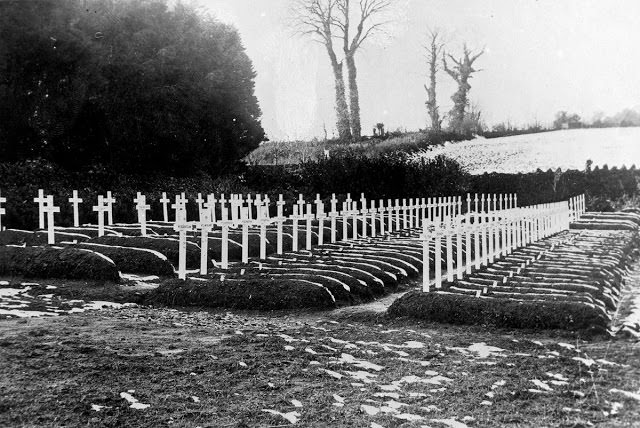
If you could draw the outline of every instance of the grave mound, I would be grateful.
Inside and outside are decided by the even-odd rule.
[[[164,255],[153,250],[138,248],[106,245],[91,243],[81,243],[73,245],[73,247],[87,249],[104,255],[112,260],[121,272],[128,273],[163,276],[175,276],[174,268]]]
[[[626,272],[636,255],[639,240],[637,232],[624,227],[612,230],[608,224],[597,230],[584,229],[565,231],[516,250],[493,263],[459,279],[443,283],[441,288],[431,288],[429,292],[413,291],[396,300],[389,309],[388,314],[393,317],[412,317],[433,321],[457,324],[487,324],[505,327],[580,330],[594,328],[605,332],[619,304]]]
[[[84,249],[52,247],[33,247],[1,246],[0,251],[0,276],[21,276],[27,278],[46,278],[81,279],[118,282],[120,278],[118,269],[113,261],[103,255]]]
[[[320,284],[305,280],[287,279],[280,279],[250,275],[226,275],[222,277],[209,278],[201,280],[189,279],[185,281],[177,280],[166,280],[159,287],[148,294],[145,302],[149,304],[159,304],[173,306],[190,306],[216,308],[270,310],[312,308],[317,309],[334,308],[336,302],[331,292],[325,287]]]
[[[177,239],[165,238],[139,237],[123,236],[105,236],[92,239],[86,243],[93,244],[100,244],[112,246],[117,246],[139,248],[154,250],[164,255],[174,266],[178,266],[179,252],[179,242]],[[200,249],[195,243],[187,242],[186,257],[187,268],[195,268],[199,267],[200,259]]]

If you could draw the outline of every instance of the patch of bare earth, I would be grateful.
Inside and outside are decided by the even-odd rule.
[[[588,342],[545,334],[432,324],[403,320],[391,321],[378,317],[358,321],[329,313],[259,313],[214,311],[182,311],[141,307],[104,310],[51,318],[11,319],[0,322],[0,426],[118,426],[257,427],[294,426],[315,427],[401,427],[589,426],[634,427],[640,418],[640,346],[628,340]]]

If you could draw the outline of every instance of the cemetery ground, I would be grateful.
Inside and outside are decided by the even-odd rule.
[[[405,320],[391,320],[361,311],[358,317],[344,316],[340,313],[280,312],[273,314],[219,311],[180,311],[160,308],[126,307],[52,318],[5,320],[0,324],[2,405],[0,423],[5,426],[262,426],[320,426],[387,427],[456,426],[635,426],[639,419],[640,347],[626,339],[586,341],[557,332],[513,331],[481,327],[451,326]]]
[[[586,337],[564,330],[547,331],[497,328],[488,326],[456,326],[402,318],[388,319],[384,309],[399,296],[396,292],[374,303],[330,311],[276,311],[270,312],[158,308],[131,304],[63,316],[5,319],[0,324],[0,426],[130,426],[273,427],[295,426],[368,427],[491,427],[495,426],[634,427],[640,419],[640,345],[629,338],[604,336]],[[79,308],[82,300],[132,301],[145,286],[130,287],[126,296],[115,284],[87,288],[81,281],[47,280],[47,286],[31,284],[33,295],[49,293]],[[637,263],[629,285],[640,286]],[[419,285],[414,278],[399,289],[403,292]]]

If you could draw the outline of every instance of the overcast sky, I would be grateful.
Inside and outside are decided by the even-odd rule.
[[[518,125],[537,121],[548,124],[558,110],[569,110],[589,119],[599,110],[612,115],[625,107],[640,107],[640,0],[597,1],[579,0],[397,0],[386,33],[368,41],[357,57],[363,133],[370,134],[375,123],[383,122],[388,130],[401,129],[416,130],[427,125],[425,81],[427,77],[424,47],[428,28],[437,28],[446,34],[447,48],[454,56],[460,56],[464,41],[474,50],[484,48],[486,53],[475,62],[483,70],[471,79],[471,100],[480,106],[485,120],[489,125],[508,120]],[[333,79],[327,54],[322,46],[292,32],[287,26],[288,9],[292,0],[198,0],[221,20],[234,24],[239,31],[257,73],[256,91],[263,113],[262,123],[270,140],[322,137],[324,125],[330,137],[335,131]],[[450,97],[455,90],[452,79],[443,73],[439,77],[438,97],[442,111],[448,111],[452,104]]]

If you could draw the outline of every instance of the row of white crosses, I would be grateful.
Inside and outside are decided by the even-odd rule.
[[[571,220],[575,222],[576,221],[580,220],[581,216],[586,212],[586,208],[585,195],[581,194],[573,197],[569,199],[568,204],[569,202],[569,207],[571,214]]]
[[[516,208],[518,205],[516,194],[479,194],[481,195],[475,194],[474,198],[468,193],[466,198],[467,208],[467,213],[472,212],[486,212],[509,209]]]
[[[445,239],[446,280],[452,283],[455,274],[459,280],[466,274],[471,274],[472,265],[476,270],[493,262],[496,258],[510,254],[514,249],[527,245],[569,228],[570,214],[568,200],[559,203],[543,204],[521,208],[514,208],[486,213],[468,213],[462,216],[449,218],[445,222],[426,224],[421,238],[423,242],[423,291],[428,292],[430,288],[429,266],[433,241],[435,288],[441,288],[443,276],[441,271],[442,259],[442,239]],[[462,260],[463,239],[466,250],[466,261]],[[473,250],[475,260],[471,260],[471,250],[472,234],[474,243]],[[454,237],[456,248],[456,261],[453,254]]]

